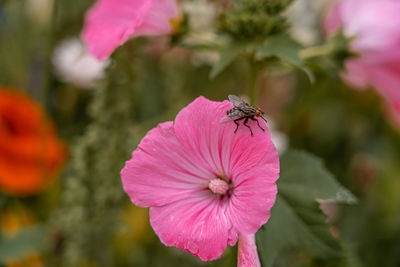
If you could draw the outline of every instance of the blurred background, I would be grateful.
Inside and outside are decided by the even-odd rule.
[[[101,62],[88,55],[80,38],[85,13],[94,2],[90,0],[0,0],[0,90],[8,92],[0,95],[5,104],[0,111],[0,123],[3,119],[14,134],[31,128],[32,135],[9,139],[6,133],[0,133],[0,173],[3,180],[26,175],[23,188],[2,182],[0,188],[0,266],[236,266],[236,248],[228,248],[221,259],[211,262],[202,262],[196,257],[174,248],[164,247],[150,227],[147,209],[135,207],[122,190],[119,173],[125,162],[147,131],[163,121],[173,120],[178,111],[200,95],[219,101],[226,99],[228,94],[246,95],[248,67],[245,61],[237,60],[213,79],[209,78],[211,68],[219,58],[213,50],[191,49],[171,43],[170,37],[135,38],[116,50],[112,57]],[[382,98],[373,90],[354,90],[343,83],[338,74],[338,69],[328,61],[317,60],[308,64],[314,74],[314,84],[302,70],[285,67],[267,67],[260,73],[257,83],[257,103],[266,113],[275,143],[282,155],[288,148],[305,150],[321,158],[329,171],[359,199],[356,205],[332,205],[327,212],[333,231],[351,246],[353,266],[400,266],[400,132],[385,117]],[[305,47],[324,43],[320,19],[330,1],[297,0],[285,12],[292,36]],[[229,1],[198,1],[180,1],[189,28],[212,28]],[[295,249],[281,252],[274,266],[348,266],[340,259],[318,259]],[[45,157],[33,148],[44,142]],[[33,162],[47,162],[36,169]]]

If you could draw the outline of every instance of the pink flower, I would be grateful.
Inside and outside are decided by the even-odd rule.
[[[158,35],[167,34],[172,31],[171,20],[179,16],[175,0],[99,0],[87,13],[82,37],[88,47],[88,51],[99,59],[103,59],[108,56],[119,46],[123,44],[130,38],[143,35]]]
[[[279,175],[279,159],[268,130],[262,131],[253,120],[248,123],[255,135],[251,136],[249,129],[241,125],[235,135],[235,123],[220,123],[220,121],[233,106],[229,101],[215,102],[199,97],[179,112],[174,122],[165,122],[148,132],[132,155],[132,159],[127,162],[121,173],[124,189],[134,204],[144,207],[150,207],[150,222],[155,232],[166,246],[174,246],[190,252],[205,261],[219,258],[228,244],[234,246],[238,239],[244,239],[242,248],[245,252],[239,255],[250,255],[246,259],[252,258],[254,263],[259,261],[255,249],[255,243],[249,242],[247,235],[253,235],[270,218],[270,210],[274,203],[277,192],[276,181]]]
[[[360,56],[345,61],[346,71],[341,75],[348,83],[358,88],[364,88],[370,85],[374,86],[378,92],[382,95],[388,104],[389,115],[400,124],[400,23],[400,1],[396,0],[339,0],[330,10],[325,21],[325,27],[328,33],[333,33],[341,28],[346,36],[355,38],[351,44],[351,49]]]

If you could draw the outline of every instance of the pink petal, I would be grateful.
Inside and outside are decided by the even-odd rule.
[[[233,107],[229,102],[213,102],[203,97],[199,97],[186,107],[180,111],[175,120],[174,127],[178,139],[185,147],[186,151],[190,152],[193,157],[196,158],[197,162],[201,162],[202,166],[206,165],[210,171],[214,171],[219,170],[224,172],[228,172],[229,168],[230,143],[232,142],[232,134],[234,130],[234,126],[230,123],[220,124],[219,120],[225,115],[227,110]]]
[[[369,71],[369,74],[371,82],[381,93],[389,102],[395,102],[400,103],[400,62],[393,62],[395,63],[382,64],[373,69]]]
[[[228,231],[231,226],[224,213],[220,202],[220,198],[207,191],[203,191],[204,195],[195,195],[182,201],[177,201],[162,207],[154,207],[150,208],[150,219],[152,227],[162,242],[167,246],[173,246],[188,251],[197,256],[204,261],[217,259],[221,256],[227,245],[228,241]]]
[[[271,139],[269,131],[265,124],[259,119],[260,124],[265,130],[265,132],[262,132],[253,120],[252,123],[248,123],[252,128],[257,130],[254,136],[251,136],[246,128],[242,126],[243,130],[247,131],[247,132],[238,134],[237,136],[234,136],[233,141],[232,150],[230,158],[230,164],[232,179],[237,183],[238,181],[236,177],[243,173],[247,173],[260,163],[260,160],[266,156],[270,156],[273,162],[268,162],[268,164],[271,164],[273,169],[278,169],[279,173],[279,163],[277,154],[276,149]]]
[[[256,244],[254,235],[240,235],[239,237],[238,254],[238,267],[261,267],[260,261],[258,256]]]
[[[148,132],[141,142],[138,148],[132,154],[132,159],[127,162],[121,173],[124,189],[130,197],[132,202],[137,205],[146,207],[163,205],[192,196],[194,194],[207,188],[207,179],[215,175],[205,170],[188,156],[183,150],[175,135],[172,122],[167,122],[161,124],[156,128]]]
[[[341,8],[341,2],[337,2],[339,3],[331,4],[329,7],[325,15],[324,25],[324,29],[327,35],[333,34],[334,33],[339,30],[342,24],[342,19],[340,10]]]
[[[400,45],[400,21],[398,17],[400,13],[400,2],[397,0],[383,0],[379,1],[373,0],[340,0],[333,4],[325,17],[325,29],[328,34],[331,34],[342,28],[344,33],[348,37],[356,37],[351,44],[352,50],[360,54],[365,61],[372,61],[381,62],[395,58],[400,59],[400,52],[398,48]]]
[[[175,0],[154,0],[154,4],[147,14],[142,23],[138,29],[135,35],[158,35],[167,34],[172,31],[171,24],[171,19],[179,17],[179,14]]]
[[[263,121],[259,119],[260,125],[267,130],[264,132],[258,127],[255,121],[249,120],[248,124],[254,132],[254,136],[251,136],[249,129],[243,125],[243,121],[239,122],[240,125],[236,134],[234,133],[236,126],[233,121],[225,123],[219,123],[226,116],[226,112],[234,106],[229,101],[217,102],[211,101],[203,97],[198,97],[185,108],[180,111],[175,120],[174,128],[178,139],[189,153],[203,166],[207,165],[210,171],[220,170],[230,178],[233,172],[239,172],[252,167],[257,164],[264,155],[269,151],[271,143],[269,133]]]
[[[99,59],[103,59],[111,54],[115,48],[121,45],[134,36],[143,35],[149,35],[164,34],[170,32],[171,28],[168,20],[177,15],[175,0],[98,0],[98,2],[91,8],[87,14],[83,31],[83,39],[88,47],[88,51]]]
[[[352,59],[345,62],[346,71],[340,73],[342,79],[355,88],[361,89],[367,87],[369,83],[369,78],[368,74],[367,65],[361,60],[363,59]]]
[[[246,172],[241,173],[236,179],[233,194],[228,204],[226,214],[237,231],[242,234],[254,234],[261,226],[267,222],[270,216],[270,210],[274,204],[277,192],[277,187],[275,183],[279,176],[279,159],[276,151],[272,151],[265,155],[262,161],[260,161],[258,165]]]
[[[395,51],[395,48],[399,46],[400,21],[398,18],[400,10],[400,2],[397,0],[383,0],[379,1],[373,0],[343,0],[341,6],[341,12],[343,19],[343,25],[346,36],[355,36],[357,37],[352,46],[355,51],[361,51],[366,52],[371,51],[375,51],[379,53],[383,52],[388,49]]]
[[[386,99],[387,105],[386,109],[389,117],[395,125],[400,126],[400,68],[400,64],[396,63],[392,63],[388,64],[382,65],[370,72],[370,76],[371,82],[376,88],[381,95]]]
[[[234,227],[231,227],[230,231],[229,229],[228,238],[228,243],[230,246],[234,246],[236,243],[237,242],[239,233],[238,232]]]
[[[391,104],[392,103],[388,103],[387,105],[386,110],[387,115],[390,119],[390,120],[395,128],[400,131],[400,104],[399,102]]]

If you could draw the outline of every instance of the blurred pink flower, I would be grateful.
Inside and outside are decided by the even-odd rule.
[[[258,260],[254,242],[249,242],[247,235],[253,235],[270,218],[270,210],[274,203],[277,192],[276,181],[279,175],[279,159],[268,130],[262,131],[253,120],[249,125],[253,130],[254,136],[250,135],[249,129],[241,125],[235,135],[234,131],[236,126],[233,122],[223,124],[219,122],[233,106],[229,101],[213,102],[203,97],[199,97],[179,112],[174,122],[166,122],[147,133],[121,172],[124,189],[134,204],[144,207],[150,207],[150,223],[163,244],[188,251],[205,261],[219,258],[228,244],[234,246],[238,238],[244,240],[239,248],[243,250],[239,255],[252,255],[254,263]]]
[[[119,46],[123,44],[129,39],[133,37],[145,35],[158,35],[167,34],[173,31],[171,21],[179,16],[175,0],[98,0],[96,4],[90,9],[86,15],[85,23],[82,37],[88,47],[88,51],[99,59],[103,59],[107,57]]]
[[[341,76],[351,85],[358,88],[364,88],[371,84],[383,96],[388,104],[389,115],[395,122],[400,123],[400,11],[400,1],[396,0],[341,0],[332,6],[326,17],[325,24],[326,32],[333,33],[341,29],[346,36],[355,38],[351,44],[351,49],[358,54],[358,58],[351,58],[345,62],[346,71]]]

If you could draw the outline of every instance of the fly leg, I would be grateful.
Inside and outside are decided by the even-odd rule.
[[[255,119],[253,115],[252,117],[250,117],[251,120],[256,121],[259,128],[263,131],[265,131],[265,129],[260,126],[259,122],[256,118]]]
[[[239,119],[235,119],[234,122],[236,124],[236,128],[234,132],[235,134],[237,132],[239,125],[238,121],[242,120],[243,119],[245,118],[237,118]]]
[[[250,132],[251,132],[251,136],[253,136],[253,133],[251,127],[248,125],[247,124],[249,117],[246,117],[243,124],[244,125],[248,128],[249,128]]]

